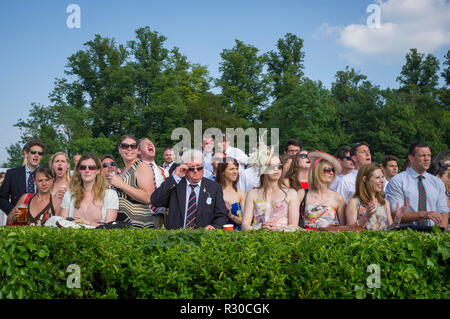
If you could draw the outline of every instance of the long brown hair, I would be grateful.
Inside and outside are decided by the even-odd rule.
[[[355,192],[353,197],[359,197],[362,203],[366,205],[372,200],[372,196],[373,190],[369,188],[368,182],[371,177],[376,170],[379,169],[383,172],[381,165],[375,163],[371,163],[362,166],[359,170],[357,176],[355,184]],[[383,197],[383,190],[375,193],[375,197],[382,206],[385,205],[385,200]],[[364,181],[364,177],[367,179]]]
[[[217,168],[216,177],[216,183],[217,181],[220,185],[221,183],[222,188],[226,186],[225,177],[224,178],[224,173],[226,169],[229,164],[234,164],[239,169],[239,165],[236,159],[230,157],[226,157],[223,162],[219,163]],[[237,180],[232,182],[232,186],[235,191],[237,191],[237,182],[239,178],[239,172],[238,174],[238,178]]]
[[[292,157],[292,161],[290,166],[284,177],[284,179],[288,179],[290,185],[286,185],[286,186],[294,189],[297,191],[302,188],[300,183],[298,179],[298,173],[300,169],[299,162],[300,158],[299,153]]]
[[[85,195],[85,191],[82,180],[80,175],[79,168],[82,162],[89,159],[93,159],[97,166],[100,172],[96,177],[93,188],[94,194],[93,201],[98,200],[103,201],[107,187],[106,180],[102,169],[101,168],[101,163],[99,159],[94,153],[89,153],[82,156],[79,161],[75,168],[73,176],[70,183],[70,189],[72,193],[72,198],[76,199],[75,200],[74,207],[78,209]]]

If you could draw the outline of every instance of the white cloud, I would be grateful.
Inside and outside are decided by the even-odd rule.
[[[343,55],[354,61],[363,59],[368,57],[401,58],[412,48],[417,48],[420,52],[429,53],[441,47],[450,45],[450,2],[443,0],[389,0],[381,3],[380,17],[381,23],[380,28],[370,28],[365,24],[351,24],[340,29],[337,42],[349,51]],[[326,28],[336,30],[337,27],[330,26],[327,24]],[[366,13],[368,18],[372,13]]]

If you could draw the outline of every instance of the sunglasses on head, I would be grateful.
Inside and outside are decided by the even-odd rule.
[[[323,169],[324,173],[329,173],[333,172],[334,173],[335,172],[334,168],[326,167]]]
[[[94,171],[98,169],[98,166],[94,165],[80,165],[79,168],[80,171],[83,171],[87,169],[87,168],[92,171]]]
[[[130,149],[130,148],[134,150],[137,149],[138,145],[137,143],[129,144],[125,143],[121,143],[120,146],[123,149]]]
[[[204,167],[202,166],[198,166],[200,167],[189,167],[187,170],[191,172],[193,172],[197,170],[198,171],[202,171]]]
[[[29,152],[30,154],[35,155],[36,153],[41,156],[45,153],[44,152],[40,152],[32,150],[32,151]]]
[[[102,166],[103,168],[107,168],[109,166],[114,167],[116,166],[116,162],[112,161],[114,162],[107,163],[103,163]]]

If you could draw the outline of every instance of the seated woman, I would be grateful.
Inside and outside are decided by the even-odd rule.
[[[393,223],[390,206],[388,201],[383,198],[383,174],[382,167],[378,164],[372,163],[363,166],[359,169],[355,185],[355,192],[353,197],[349,201],[346,210],[347,225],[357,225],[372,230],[386,230],[391,226],[395,226],[400,223],[401,217],[410,203],[406,202],[399,211],[397,203],[397,215],[395,218],[395,225]]]
[[[251,155],[250,162],[254,159],[260,170],[260,186],[249,191],[246,198],[242,226],[242,230],[264,229],[272,231],[294,231],[298,229],[298,217],[299,202],[295,190],[288,188],[281,181],[282,165],[278,156],[273,156],[273,148],[269,150],[261,140],[257,156]]]
[[[73,176],[70,184],[70,188],[65,194],[61,206],[60,216],[64,218],[68,217],[73,218],[74,222],[90,226],[96,227],[104,223],[108,223],[116,220],[117,212],[119,206],[119,202],[117,194],[114,190],[108,189],[103,172],[99,158],[94,154],[90,153],[81,157],[75,168]]]
[[[242,213],[245,202],[246,193],[245,192],[237,188],[237,182],[239,178],[239,165],[235,158],[226,157],[223,162],[218,164],[216,175],[216,181],[222,185],[223,196],[227,209],[229,219],[228,223],[233,224],[235,230],[239,230],[242,222]]]
[[[42,226],[49,218],[58,214],[60,209],[59,203],[55,203],[51,194],[51,191],[55,178],[54,174],[51,169],[44,167],[39,167],[33,172],[33,176],[37,191],[35,194],[27,193],[21,196],[14,209],[8,216],[8,224],[17,224],[17,218],[20,213],[18,206],[25,204],[27,207],[27,221],[19,224],[33,226]]]
[[[292,163],[289,168],[284,175],[284,179],[283,181],[288,187],[292,188],[297,191],[300,189],[309,189],[310,187],[308,181],[308,175],[309,169],[311,165],[311,162],[308,157],[308,152],[304,150],[305,151],[301,151],[293,158]]]
[[[59,152],[52,155],[50,159],[49,164],[55,176],[55,181],[51,191],[53,196],[57,198],[54,199],[61,202],[64,195],[68,188],[70,181],[70,160],[67,154],[63,152]]]
[[[142,228],[155,228],[153,216],[150,207],[150,198],[154,190],[154,177],[152,168],[149,165],[138,158],[138,143],[136,138],[132,135],[125,135],[119,140],[118,150],[122,158],[125,167],[118,176],[111,174],[107,176],[107,182],[116,188],[119,199],[119,211],[117,216],[117,220],[132,224],[133,228],[141,229]]]
[[[308,175],[310,189],[307,193],[303,188],[298,190],[298,195],[300,203],[300,214],[301,226],[307,229],[317,229],[327,227],[333,225],[345,225],[345,214],[344,209],[345,205],[345,201],[342,195],[329,189],[330,185],[342,170],[341,165],[337,159],[330,154],[318,151],[309,152],[308,156],[311,162]]]

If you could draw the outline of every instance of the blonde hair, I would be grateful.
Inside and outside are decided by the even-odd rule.
[[[331,165],[334,169],[334,167],[331,162],[328,161],[324,159],[318,158],[317,157],[318,162],[311,163],[311,165],[308,172],[308,182],[311,190],[319,190],[321,185],[325,184],[324,183],[323,177],[324,175],[323,171],[323,167],[327,164]],[[335,180],[337,174],[333,174],[333,179],[331,183],[330,184]]]
[[[372,196],[373,190],[369,188],[368,182],[371,177],[376,170],[379,169],[383,172],[381,165],[375,163],[371,163],[362,166],[359,170],[357,176],[355,184],[355,192],[353,197],[358,197],[365,206],[372,200]],[[377,200],[382,206],[385,205],[385,200],[383,197],[383,191],[375,192],[375,196]],[[364,177],[367,179],[364,181]]]
[[[56,179],[56,173],[53,169],[52,167],[56,157],[60,155],[63,155],[66,159],[67,163],[69,164],[69,168],[66,170],[66,174],[65,179],[67,183],[69,183],[71,179],[70,172],[70,159],[68,155],[66,153],[62,152],[57,152],[51,156],[49,162],[50,168],[53,172],[55,176],[55,181]]]
[[[93,159],[99,169],[100,173],[96,175],[95,181],[93,186],[94,196],[93,201],[98,200],[103,201],[107,187],[106,180],[102,169],[101,168],[101,163],[99,159],[94,153],[89,153],[82,156],[79,161],[75,168],[74,173],[72,179],[70,183],[70,188],[72,196],[75,200],[74,205],[75,208],[79,209],[81,202],[83,199],[85,194],[85,190],[83,184],[79,171],[79,167],[84,160]]]

